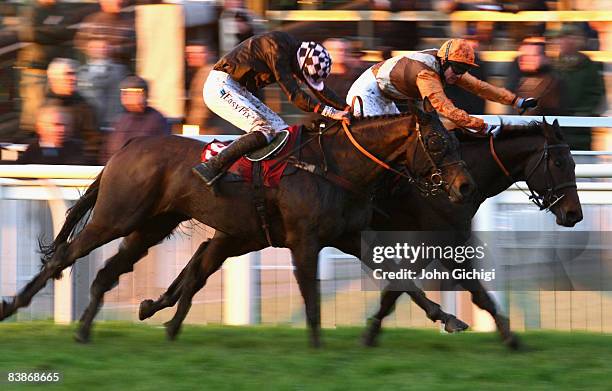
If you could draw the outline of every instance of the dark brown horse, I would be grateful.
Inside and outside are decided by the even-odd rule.
[[[527,126],[505,126],[496,139],[468,139],[461,144],[462,156],[478,186],[477,197],[462,205],[453,205],[440,197],[424,198],[410,188],[399,197],[379,201],[376,205],[394,219],[388,219],[376,214],[371,225],[376,230],[415,231],[457,231],[470,232],[472,219],[485,199],[499,194],[517,181],[524,181],[537,197],[536,202],[541,209],[551,211],[556,217],[557,225],[572,227],[582,220],[582,210],[576,187],[574,170],[575,166],[569,147],[565,142],[556,119],[551,126],[544,119],[542,123],[533,123]],[[503,341],[512,348],[518,347],[518,338],[511,332],[508,319],[497,311],[496,305],[479,280],[458,280],[458,284],[472,294],[472,301],[493,317]],[[381,299],[381,307],[371,319],[364,335],[364,343],[371,346],[376,344],[376,340],[381,328],[382,320],[393,311],[395,303],[403,291],[383,291]],[[446,325],[447,332],[460,331],[465,328],[462,322],[441,310],[439,305],[427,299],[422,291],[410,291],[409,293],[432,321],[449,321]],[[473,268],[469,261],[462,264],[444,263],[444,267],[453,265],[463,268]],[[405,202],[406,196],[413,201],[409,203]]]
[[[57,278],[61,271],[96,248],[120,237],[125,238],[117,254],[110,258],[96,276],[91,288],[91,301],[82,318],[77,340],[89,340],[90,327],[105,292],[112,288],[121,274],[132,270],[134,264],[145,255],[148,249],[168,236],[182,221],[193,218],[217,230],[213,241],[199,249],[196,255],[206,254],[206,260],[195,264],[189,272],[194,277],[181,286],[183,296],[174,319],[166,325],[169,338],[175,338],[191,304],[191,297],[220,266],[226,258],[265,248],[268,244],[252,201],[251,184],[223,182],[218,188],[222,196],[217,197],[192,174],[190,169],[198,162],[203,143],[178,136],[138,138],[129,143],[110,159],[103,171],[70,211],[62,230],[46,253],[42,270],[10,301],[0,303],[0,320],[10,316],[19,308],[29,305],[32,298],[51,278]],[[323,135],[322,144],[329,169],[361,192],[355,194],[305,170],[283,177],[278,188],[268,188],[265,192],[271,238],[274,246],[291,248],[296,268],[296,276],[305,303],[312,344],[319,345],[320,322],[316,274],[319,249],[339,240],[353,241],[353,247],[359,248],[359,232],[367,226],[372,214],[371,196],[373,187],[387,171],[359,152],[344,134],[340,125],[335,125]],[[355,121],[351,131],[355,139],[372,154],[384,158],[387,162],[405,164],[414,178],[440,178],[453,201],[461,201],[475,189],[472,181],[459,158],[457,140],[444,129],[435,113],[420,112],[416,115],[386,116]],[[310,143],[302,152],[302,161],[318,164],[321,160],[321,151]],[[79,221],[93,209],[91,220],[78,232]]]
[[[458,231],[467,233],[471,232],[471,220],[484,200],[500,193],[517,181],[526,181],[530,189],[541,196],[539,203],[543,209],[550,209],[556,215],[558,225],[572,227],[582,219],[581,207],[576,188],[573,160],[568,145],[564,143],[557,122],[550,125],[545,122],[524,126],[506,126],[498,139],[465,139],[461,146],[462,155],[478,187],[477,197],[462,205],[454,205],[441,195],[430,197],[424,196],[409,183],[390,197],[387,187],[377,194],[376,205],[384,213],[375,213],[370,228],[381,231]],[[471,292],[474,303],[491,314],[505,343],[512,347],[518,346],[518,339],[510,330],[508,319],[497,312],[496,305],[479,281],[475,280],[458,281],[464,289]],[[461,331],[467,328],[466,324],[441,310],[440,306],[427,298],[423,291],[414,287],[408,293],[432,321],[442,321],[449,332]],[[179,297],[182,280],[188,275],[184,269],[170,287],[157,301],[146,300],[141,303],[140,318],[145,319],[162,309],[174,305]],[[371,346],[375,344],[384,317],[390,314],[402,291],[385,291],[382,296],[381,307],[372,319],[364,336],[364,343]],[[357,256],[354,249],[341,241],[333,246]],[[467,261],[460,266],[471,268]]]

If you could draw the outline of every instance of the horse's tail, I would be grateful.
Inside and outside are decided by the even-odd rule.
[[[68,209],[66,219],[60,231],[51,244],[46,245],[39,240],[39,250],[42,255],[42,263],[44,264],[51,259],[60,245],[65,243],[83,227],[79,223],[88,216],[89,212],[92,210],[96,203],[103,171],[102,171],[75,204]]]

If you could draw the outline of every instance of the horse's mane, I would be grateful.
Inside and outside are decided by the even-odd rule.
[[[412,112],[402,112],[404,113],[394,114],[389,114],[373,115],[369,116],[357,117],[354,120],[356,123],[364,121],[372,120],[389,119],[393,119],[411,116],[415,114]]]
[[[379,121],[376,125],[379,127],[383,128],[400,119],[404,119],[409,117],[413,117],[415,114],[411,112],[405,112],[397,114],[386,114],[369,116],[359,117],[355,118],[352,122],[352,127],[358,131],[362,126],[371,126],[373,121]]]
[[[376,115],[360,117],[354,117],[351,122],[351,128],[355,130],[359,130],[363,126],[371,126],[373,121],[383,121],[377,124],[379,127],[384,127],[397,120],[398,119],[406,118],[416,115],[411,112],[405,112],[397,114],[388,114]],[[314,126],[311,127],[307,126],[306,128],[307,132],[318,132],[317,125],[314,125],[318,123],[323,123],[329,126],[333,121],[328,119],[323,119],[318,122],[317,121],[313,121]]]
[[[529,123],[522,125],[504,125],[502,130],[498,136],[499,139],[533,135],[536,134],[543,135],[543,129],[542,131],[543,122],[539,121],[530,121]]]
[[[530,123],[518,125],[504,125],[502,130],[495,139],[498,140],[511,139],[513,138],[539,135],[544,136],[543,128],[544,124],[542,121],[530,121]],[[488,137],[476,137],[460,131],[455,132],[461,143],[480,142],[488,141]],[[562,132],[559,130],[554,133],[560,140],[564,140]]]

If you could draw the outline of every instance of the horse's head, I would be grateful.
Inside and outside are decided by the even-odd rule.
[[[459,142],[455,135],[445,129],[436,112],[427,99],[423,102],[424,111],[417,108],[416,114],[418,125],[416,134],[417,142],[410,143],[407,152],[407,165],[412,168],[413,175],[418,178],[425,178],[418,181],[417,185],[424,194],[436,194],[441,187],[449,194],[450,202],[459,203],[464,201],[474,193],[476,185],[466,167],[465,163],[461,160]]]
[[[557,119],[549,125],[544,118],[540,125],[545,139],[543,146],[527,160],[525,167],[525,179],[530,190],[538,195],[533,201],[542,209],[550,210],[556,217],[557,224],[567,227],[572,227],[583,219],[580,200],[577,191],[575,172],[575,164],[570,152],[570,147],[564,140]]]

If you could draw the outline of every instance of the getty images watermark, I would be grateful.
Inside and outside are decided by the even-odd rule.
[[[404,279],[419,280],[429,280],[474,279],[486,281],[491,281],[495,279],[495,268],[486,271],[484,268],[462,267],[458,265],[468,264],[474,265],[473,261],[479,261],[485,259],[487,243],[475,246],[469,245],[427,245],[423,242],[417,245],[404,242],[388,246],[374,246],[372,250],[372,261],[382,267],[373,269],[372,275],[375,280],[400,280]],[[385,262],[394,264],[407,263],[411,265],[433,262],[431,261],[440,261],[447,264],[444,269],[436,268],[428,269],[424,267],[416,270],[408,268],[401,268],[397,270],[385,270],[381,264]]]
[[[612,290],[612,232],[586,231],[549,231],[431,232],[401,231],[387,232],[367,231],[362,233],[361,258],[363,262],[362,284],[363,290],[377,290],[382,289],[407,291],[420,289],[427,290],[459,290],[474,287],[474,281],[491,290],[519,290],[523,291],[538,290]]]

